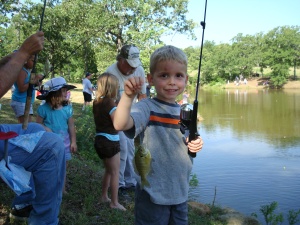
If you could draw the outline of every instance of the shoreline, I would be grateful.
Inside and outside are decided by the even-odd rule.
[[[257,79],[252,79],[248,81],[247,80],[247,84],[245,84],[242,82],[241,84],[237,85],[233,82],[227,83],[224,85],[222,85],[222,88],[227,89],[270,89],[270,87],[267,83],[267,85],[264,85],[264,81],[266,81],[262,78],[255,78]],[[283,85],[281,89],[277,89],[279,90],[288,89],[300,89],[300,80],[289,80]]]

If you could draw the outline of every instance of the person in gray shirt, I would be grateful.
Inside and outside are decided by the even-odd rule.
[[[143,80],[137,77],[129,78],[125,83],[124,94],[123,94],[116,110],[113,123],[116,130],[123,130],[126,135],[131,138],[136,137],[140,138],[140,143],[144,149],[148,149],[151,155],[150,170],[146,177],[147,182],[143,182],[139,181],[135,190],[135,224],[151,225],[154,224],[180,224],[184,225],[188,224],[188,208],[187,203],[188,197],[189,181],[193,160],[189,155],[188,151],[195,153],[202,149],[203,142],[200,136],[193,140],[189,141],[180,131],[180,106],[176,102],[176,97],[184,91],[188,80],[187,71],[187,58],[183,51],[173,46],[165,46],[158,49],[151,55],[150,64],[150,73],[147,78],[150,84],[155,86],[157,94],[156,98],[146,98],[132,106],[132,102],[143,85]]]

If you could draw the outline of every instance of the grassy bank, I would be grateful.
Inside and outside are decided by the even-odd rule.
[[[131,199],[120,199],[120,202],[126,207],[127,211],[125,212],[118,210],[110,209],[108,204],[99,202],[101,187],[101,181],[103,173],[103,167],[102,163],[98,158],[93,147],[93,135],[94,131],[93,124],[92,115],[90,111],[81,111],[82,103],[82,94],[80,89],[72,92],[72,99],[74,111],[74,116],[76,123],[78,151],[69,162],[67,173],[67,188],[68,194],[63,196],[60,218],[62,224],[66,225],[90,225],[101,224],[132,225],[134,220],[134,192],[130,193]],[[198,210],[189,209],[189,224],[213,225],[226,224],[217,218],[224,212],[218,207],[210,207],[211,212],[205,215],[201,215]],[[14,221],[9,221],[8,217],[10,206],[14,193],[0,179],[0,191],[1,195],[0,206],[0,224],[27,224]],[[0,100],[3,109],[0,112],[0,123],[17,123],[10,105],[10,92]],[[35,113],[40,101],[36,101],[34,107]],[[76,84],[79,88],[81,86]]]

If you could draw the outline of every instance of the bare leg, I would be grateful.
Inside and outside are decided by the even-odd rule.
[[[111,198],[110,207],[126,211],[125,207],[118,202],[118,196],[119,180],[119,176],[120,158],[120,153],[117,153],[117,154],[110,158],[106,159],[105,163],[105,167],[110,175]]]
[[[110,160],[108,159],[104,159],[103,161],[105,166],[105,170],[102,180],[102,189],[101,200],[99,201],[104,202],[110,202],[111,200],[108,196],[108,189],[110,184],[111,176],[109,172],[109,170],[107,164],[107,160]]]

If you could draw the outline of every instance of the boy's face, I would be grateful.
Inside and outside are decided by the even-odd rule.
[[[163,101],[170,103],[175,103],[176,97],[183,92],[186,86],[188,79],[187,73],[187,69],[185,65],[173,60],[168,61],[163,61],[158,63],[155,70],[153,74],[148,75],[148,80],[150,84],[155,86],[157,94],[157,98]]]
[[[136,69],[135,67],[130,66],[126,59],[121,58],[118,63],[118,68],[123,75],[128,76],[132,74],[133,74]]]

